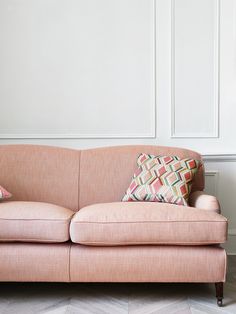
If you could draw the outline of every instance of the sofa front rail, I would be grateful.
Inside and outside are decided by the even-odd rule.
[[[86,246],[68,242],[60,244],[22,243],[0,243],[0,281],[29,282],[143,282],[196,283],[215,283],[217,303],[221,307],[223,298],[223,284],[225,281],[227,256],[224,249],[218,246],[130,246],[104,247]]]

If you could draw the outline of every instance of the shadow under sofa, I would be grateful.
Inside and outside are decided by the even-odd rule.
[[[212,283],[216,284],[216,294],[218,305],[222,305],[223,293],[223,285],[225,281],[227,259],[225,250],[219,246],[227,240],[227,220],[220,213],[219,203],[215,197],[204,194],[204,169],[202,165],[195,177],[189,201],[189,207],[162,203],[144,202],[120,202],[123,196],[136,167],[137,156],[143,152],[155,155],[176,155],[183,159],[187,157],[202,159],[198,153],[185,149],[170,147],[140,145],[78,150],[36,145],[0,145],[0,183],[13,194],[13,198],[8,201],[0,203],[0,281],[87,282],[187,282]]]

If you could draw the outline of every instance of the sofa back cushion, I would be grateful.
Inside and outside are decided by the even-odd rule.
[[[25,201],[35,201],[52,203],[74,210],[78,210],[79,174],[79,165],[80,151],[76,150],[46,146],[30,145],[0,145],[0,183],[14,195],[10,200]]]
[[[77,150],[47,146],[33,145],[0,145],[0,183],[14,195],[10,200],[23,201],[38,201],[56,204],[76,211],[80,208],[90,204],[99,203],[120,201],[130,183],[133,173],[137,166],[137,158],[140,153],[148,153],[154,155],[176,155],[182,158],[190,157],[196,159],[202,159],[198,153],[185,149],[169,147],[141,145],[129,146],[120,146],[91,149],[81,151]],[[202,165],[195,176],[192,191],[200,190],[204,190],[204,170]]]
[[[154,155],[174,155],[178,156],[182,159],[188,157],[201,160],[201,156],[197,153],[193,151],[179,148],[158,146],[136,145],[134,146],[121,146],[92,149],[81,151],[80,166],[80,180],[79,203],[80,208],[91,204],[120,201],[129,185],[134,172],[137,167],[137,158],[140,153],[146,153]],[[204,189],[204,170],[202,165],[199,170],[194,179],[192,191],[200,190],[200,191]]]

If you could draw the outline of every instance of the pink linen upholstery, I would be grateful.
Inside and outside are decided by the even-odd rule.
[[[69,240],[69,226],[71,218],[74,213],[73,211],[56,205],[38,202],[16,202],[5,202],[0,204],[0,242],[12,241],[29,242],[64,242]]]
[[[203,191],[196,191],[192,193],[191,193],[189,198],[189,202],[190,206],[197,208],[203,209],[216,212],[216,213],[220,213],[220,206],[219,202],[215,196],[205,194]]]
[[[140,153],[146,153],[156,155],[176,155],[181,158],[191,158],[201,160],[201,156],[197,153],[186,149],[168,147],[140,145],[134,146],[122,146],[92,149],[81,151],[80,166],[80,178],[79,207],[81,208],[90,204],[112,202],[120,201],[129,185],[134,172],[137,167],[137,158]],[[192,191],[204,189],[204,170],[202,165],[194,179]]]
[[[99,246],[112,245],[129,245],[152,244],[199,245],[203,245],[219,243],[224,243],[227,238],[227,222],[226,218],[216,213],[184,206],[170,204],[147,202],[119,202],[113,203],[96,204],[85,207],[75,214],[71,222],[70,229],[70,235],[73,242],[88,245],[95,245]]]
[[[79,188],[78,184],[79,176],[79,163],[80,151],[62,148],[34,145],[0,145],[0,183],[14,195],[11,200],[24,201],[35,201],[52,203],[74,210],[78,210],[78,194]]]
[[[226,255],[225,250],[219,247],[211,246],[199,246],[195,247],[187,246],[136,246],[114,247],[95,247],[83,246],[74,244],[71,248],[70,269],[70,277],[72,282],[224,282],[226,271]]]
[[[138,155],[142,152],[158,155],[176,155],[183,159],[187,157],[201,160],[201,156],[197,153],[193,151],[180,148],[159,146],[143,145],[110,147],[91,149],[82,151],[56,147],[33,145],[0,145],[0,183],[13,194],[12,200],[21,201],[35,201],[53,203],[76,211],[80,208],[90,204],[106,202],[113,202],[121,200],[129,184],[133,174],[137,166],[136,161]],[[204,169],[202,165],[194,179],[192,191],[204,189]]]
[[[39,281],[46,282],[69,282],[69,263],[70,243],[57,244],[23,243],[0,243],[0,281],[12,281],[35,282]]]
[[[175,211],[175,206],[168,204],[158,204],[163,207],[157,211],[157,204],[151,204],[131,203],[127,204],[125,209],[120,207],[120,203],[94,205],[86,208],[81,207],[97,203],[120,202],[136,167],[137,155],[142,152],[158,155],[177,155],[181,158],[201,159],[199,154],[186,149],[154,146],[129,146],[100,148],[81,151],[53,147],[29,145],[0,145],[0,183],[14,195],[13,201],[43,202],[55,204],[64,207],[59,210],[57,205],[27,203],[26,208],[15,207],[16,203],[8,202],[0,204],[0,239],[7,240],[40,241],[66,241],[68,237],[69,221],[74,212],[81,208],[70,227],[73,240],[82,240],[86,244],[93,244],[94,239],[103,243],[103,247],[67,243],[4,243],[0,243],[0,281],[102,282],[224,282],[226,271],[226,254],[224,249],[214,245],[203,245],[193,246],[193,244],[205,244],[225,241],[227,224],[226,219],[210,210],[206,203],[192,194],[193,199],[191,205],[195,204],[200,209],[185,207],[186,211],[179,207]],[[202,166],[195,179],[192,191],[202,191],[204,187],[204,170]],[[154,240],[154,245],[127,245],[137,239],[143,244]],[[171,245],[172,242],[184,244],[187,238],[187,246]],[[167,240],[167,245],[155,245]],[[121,246],[110,246],[112,242]]]
[[[75,244],[66,243],[60,244],[2,243],[0,246],[0,281],[15,281],[74,282],[224,282],[226,273],[226,255],[225,250],[219,247],[211,246],[192,247],[188,246],[136,246],[114,247],[92,247]]]

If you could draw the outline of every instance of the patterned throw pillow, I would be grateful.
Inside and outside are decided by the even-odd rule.
[[[138,167],[134,174],[130,185],[126,192],[125,196],[123,197],[122,201],[139,201],[162,202],[180,205],[188,205],[187,201],[190,193],[193,179],[201,163],[201,161],[188,158],[182,159],[176,156],[156,156],[142,153],[139,156],[137,161]]]
[[[0,200],[7,199],[5,198],[10,198],[12,196],[11,193],[10,193],[5,189],[1,186],[0,187]]]

